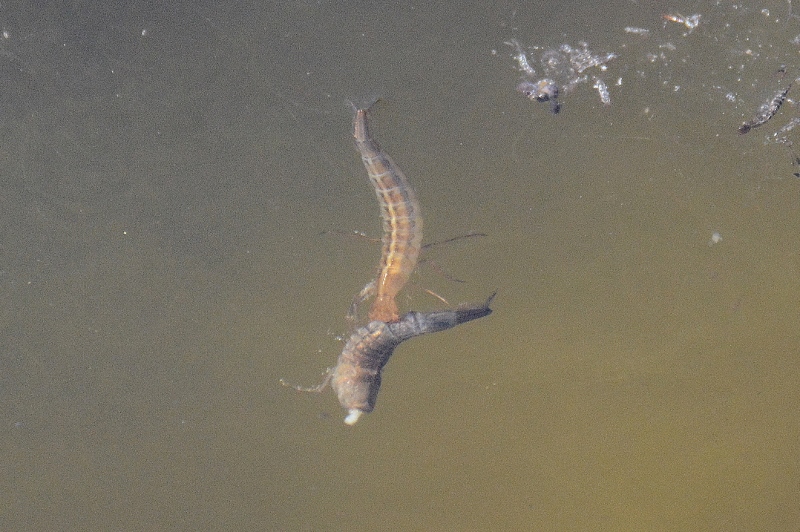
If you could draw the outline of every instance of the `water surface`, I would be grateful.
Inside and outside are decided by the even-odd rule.
[[[765,141],[795,113],[791,100],[765,127],[740,137],[736,128],[797,73],[799,23],[784,3],[673,6],[613,1],[600,13],[593,4],[394,5],[302,2],[100,4],[32,10],[21,3],[2,4],[0,156],[0,290],[3,501],[0,522],[8,529],[374,529],[390,523],[397,529],[788,529],[800,521],[797,309],[800,298],[798,182],[789,147]],[[332,394],[300,395],[279,385],[279,379],[313,385],[339,353],[349,300],[372,276],[380,253],[376,243],[322,232],[358,230],[379,237],[378,207],[352,142],[347,100],[382,95],[374,114],[376,136],[418,190],[428,242],[476,231],[489,236],[431,248],[400,302],[404,310],[442,308],[427,288],[455,303],[481,301],[497,289],[492,317],[402,345],[387,367],[377,410],[350,428]],[[565,97],[559,114],[514,92],[520,77],[509,39],[535,49],[586,42],[591,49],[617,53],[603,74],[613,102],[605,107],[589,82]],[[693,31],[661,16],[703,14]],[[648,37],[622,31],[626,25],[651,29]]]

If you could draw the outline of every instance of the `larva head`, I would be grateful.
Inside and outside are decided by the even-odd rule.
[[[344,364],[339,364],[335,370],[331,384],[342,407],[348,410],[348,414],[345,419],[345,423],[349,425],[355,424],[362,413],[370,413],[374,408],[381,383],[381,376],[358,367]]]

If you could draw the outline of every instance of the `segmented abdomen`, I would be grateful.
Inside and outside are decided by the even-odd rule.
[[[399,313],[395,298],[406,283],[417,264],[422,242],[422,220],[419,204],[415,194],[404,174],[381,149],[371,136],[368,125],[367,109],[356,109],[354,121],[354,135],[359,152],[379,202],[383,222],[382,255],[375,286],[375,297],[368,316],[370,321],[395,322],[399,320]]]

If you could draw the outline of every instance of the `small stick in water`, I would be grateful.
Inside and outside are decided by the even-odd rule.
[[[792,81],[785,89],[780,90],[769,102],[761,105],[758,111],[753,119],[742,124],[738,129],[738,133],[741,135],[748,133],[752,129],[759,127],[771,119],[778,111],[783,104],[793,83]]]

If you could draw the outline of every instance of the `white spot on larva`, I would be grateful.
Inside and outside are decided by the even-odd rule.
[[[351,426],[356,423],[363,412],[361,410],[353,408],[354,409],[349,409],[348,414],[345,418],[344,423]]]

